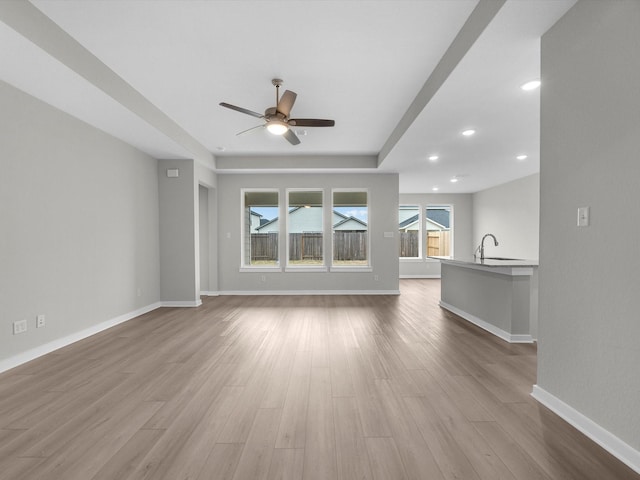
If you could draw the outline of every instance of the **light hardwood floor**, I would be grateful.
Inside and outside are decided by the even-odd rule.
[[[638,476],[530,397],[536,378],[536,349],[530,345],[510,345],[439,308],[439,280],[402,280],[400,296],[298,296],[206,298],[198,309],[159,309],[0,375],[0,478],[27,480],[222,479],[387,480],[414,479],[513,479],[638,480]]]

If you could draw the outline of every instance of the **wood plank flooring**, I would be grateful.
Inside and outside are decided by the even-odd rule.
[[[202,308],[159,309],[0,375],[0,479],[41,480],[191,479],[196,480],[364,480],[439,479],[640,480],[638,476],[529,396],[536,379],[536,351],[533,345],[510,345],[439,308],[439,280],[401,280],[401,296],[282,296],[205,298]]]

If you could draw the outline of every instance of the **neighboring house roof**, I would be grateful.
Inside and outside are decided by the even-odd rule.
[[[427,230],[435,230],[433,229],[440,230],[448,230],[448,228],[430,219],[427,219]],[[430,223],[433,227],[431,229],[429,225]]]
[[[418,220],[411,222],[403,222],[405,225],[399,227],[399,230],[406,231],[404,232],[411,231],[417,231],[419,228],[419,224]],[[446,227],[430,219],[427,219],[427,223],[426,230],[449,230]]]
[[[345,230],[366,230],[368,224],[360,220],[355,217],[347,217],[332,226],[336,229]],[[352,226],[353,228],[345,228],[348,224],[354,222],[357,224]]]
[[[367,230],[367,223],[355,217],[345,215],[334,210],[333,213],[334,219],[333,228],[339,228],[343,230]],[[270,220],[261,219],[261,224],[256,229],[257,232],[268,230],[270,226],[272,228],[279,222],[279,217],[276,217]],[[294,207],[287,213],[291,214],[300,210],[304,211],[305,207]],[[349,222],[354,222],[354,225],[349,225]],[[345,228],[350,227],[352,228]]]
[[[419,218],[419,214],[416,214],[412,216],[399,223],[399,229],[403,229],[406,228],[412,224],[417,222]]]
[[[450,228],[450,211],[445,209],[437,209],[429,208],[427,211],[427,221],[438,229],[446,230]],[[415,226],[419,220],[419,214],[415,214],[399,223],[399,230],[408,230]]]
[[[275,219],[269,220],[261,218],[260,220],[260,224],[256,229],[256,231],[258,231],[265,227],[266,227],[278,221],[278,217],[273,218]]]
[[[440,225],[445,229],[450,229],[450,216],[451,212],[449,210],[440,208],[427,208],[427,218],[432,221]]]

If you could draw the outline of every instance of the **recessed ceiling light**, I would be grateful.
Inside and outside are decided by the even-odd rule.
[[[529,157],[526,156],[528,155],[521,154],[523,155],[519,155],[515,158],[518,160],[524,160]]]
[[[521,85],[521,89],[525,90],[526,91],[534,90],[540,86],[542,81],[538,80],[533,80]]]
[[[223,146],[220,146],[216,147],[216,150],[222,152],[224,152],[226,149],[227,148]]]
[[[471,136],[475,134],[477,132],[473,129],[468,129],[462,132],[463,137],[464,136]]]
[[[439,159],[438,155],[432,155],[427,158],[431,161],[435,161]]]
[[[435,186],[432,188],[432,191],[438,191],[439,189],[439,187]]]
[[[458,178],[454,177],[450,179],[451,184],[452,183],[454,183],[458,182]]]

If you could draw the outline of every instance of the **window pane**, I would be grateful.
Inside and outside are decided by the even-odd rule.
[[[426,211],[426,222],[427,238],[426,243],[428,256],[445,256],[449,257],[453,255],[452,240],[452,206],[427,206]]]
[[[400,247],[399,256],[403,258],[420,258],[420,210],[418,206],[399,206],[399,238]]]
[[[288,222],[288,265],[323,265],[323,191],[289,191],[288,196],[288,206],[287,210]]]
[[[278,237],[279,233],[278,208],[278,191],[244,191],[244,198],[244,264],[248,266],[278,266]]]
[[[333,266],[365,266],[369,265],[368,258],[368,200],[366,191],[334,191],[333,196],[332,229],[333,233]]]

